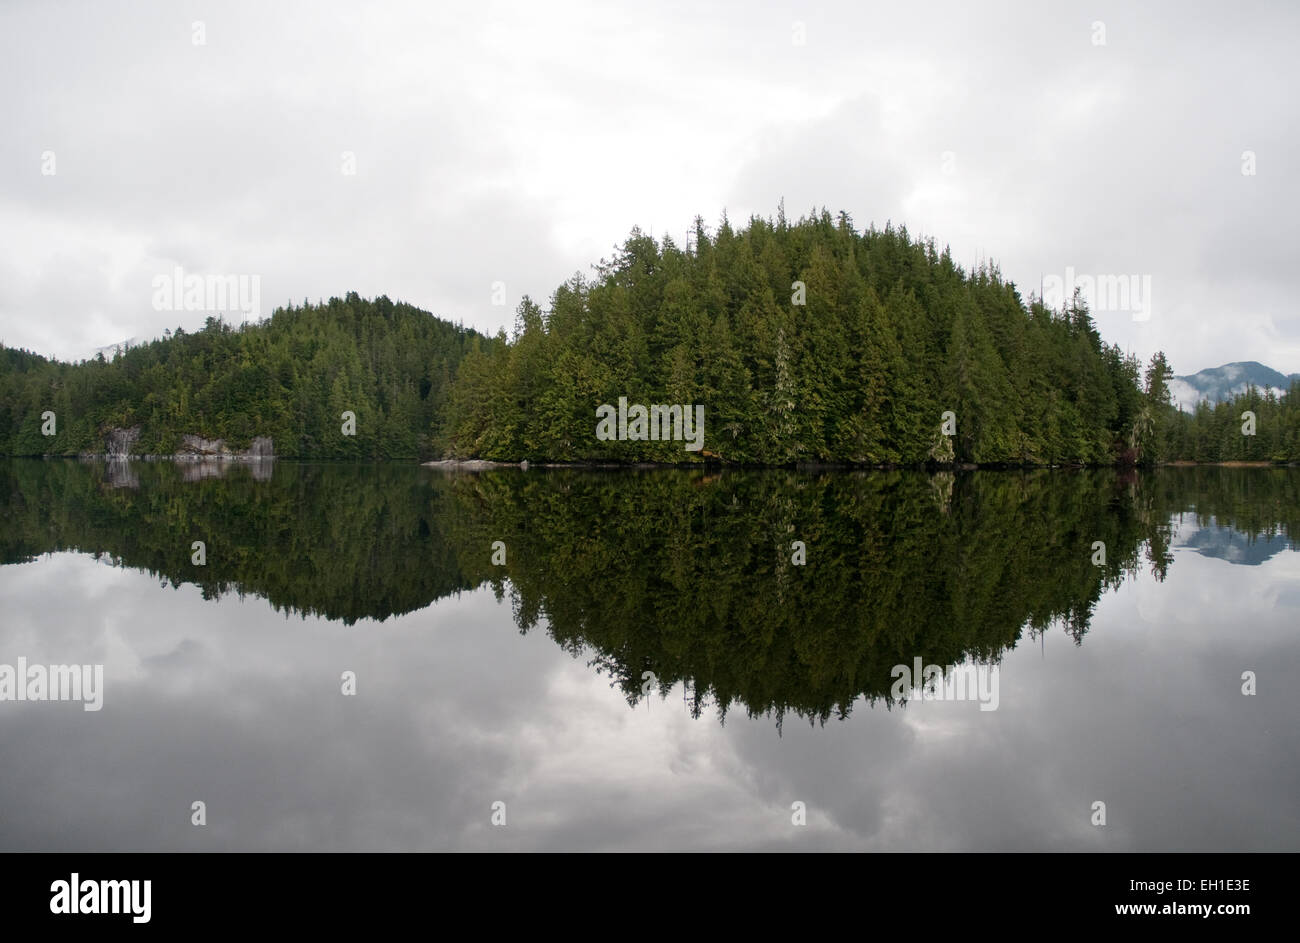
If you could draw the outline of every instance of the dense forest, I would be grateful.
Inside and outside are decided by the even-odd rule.
[[[353,294],[321,304],[279,309],[264,323],[238,327],[210,317],[203,330],[188,334],[180,328],[163,339],[135,347],[109,361],[100,358],[76,364],[55,362],[24,351],[0,348],[0,454],[29,455],[104,452],[107,430],[139,428],[139,437],[130,448],[133,454],[173,454],[185,434],[223,440],[233,449],[246,449],[256,435],[273,438],[275,454],[285,457],[353,459],[429,457],[437,447],[429,433],[438,424],[457,366],[471,344],[481,339],[475,333],[383,296],[368,302]],[[54,436],[44,435],[42,413],[54,412]],[[343,412],[355,414],[354,434],[343,434]]]
[[[911,471],[829,473],[703,468],[616,473],[571,469],[449,473],[398,465],[276,463],[272,465],[81,462],[0,461],[0,564],[18,564],[49,552],[78,551],[150,573],[171,586],[196,585],[206,598],[255,593],[281,610],[355,623],[414,612],[438,599],[486,585],[509,601],[521,632],[546,632],[559,646],[598,667],[634,704],[644,698],[643,671],[654,671],[661,693],[685,680],[693,706],[823,720],[847,714],[858,697],[890,703],[891,667],[919,655],[929,664],[998,660],[1008,648],[1053,629],[1085,646],[1095,605],[1106,591],[1147,568],[1159,579],[1176,564],[1171,518],[1191,515],[1205,527],[1232,526],[1236,544],[1259,537],[1282,538],[1292,547],[1300,533],[1300,477],[1286,469],[1191,468],[1035,470],[960,474]],[[194,565],[192,541],[206,542],[206,564]],[[794,563],[792,541],[806,544],[806,562]],[[1097,562],[1094,541],[1105,543],[1105,560]]]
[[[634,231],[613,260],[602,261],[591,280],[576,276],[553,293],[547,312],[525,298],[511,343],[471,348],[452,393],[446,434],[454,454],[499,459],[688,461],[697,457],[679,441],[597,440],[592,406],[626,397],[634,404],[702,404],[705,408],[705,450],[724,461],[783,465],[800,461],[914,465],[930,461],[1039,464],[1157,460],[1163,451],[1169,369],[1160,355],[1146,368],[1103,341],[1078,297],[1064,312],[1027,304],[993,266],[967,273],[931,241],[917,242],[903,229],[856,231],[848,215],[823,213],[798,221],[753,219],[738,232],[724,219],[714,234],[698,220],[687,248]]]
[[[796,221],[754,218],[738,231],[724,218],[712,233],[699,219],[685,247],[634,230],[613,257],[558,286],[545,309],[526,296],[519,307],[513,336],[486,337],[385,297],[366,302],[355,295],[280,309],[266,322],[237,328],[211,317],[202,331],[174,333],[112,359],[66,364],[0,346],[0,455],[104,453],[111,430],[137,429],[132,454],[172,454],[186,435],[222,440],[236,450],[265,435],[282,457],[348,459],[455,457],[506,461],[701,462],[777,465],[826,462],[890,465],[951,464],[1149,464],[1176,459],[1300,461],[1300,396],[1247,393],[1232,402],[1182,415],[1169,402],[1170,366],[1159,352],[1146,365],[1103,340],[1079,295],[1059,312],[1021,295],[991,264],[967,272],[929,240],[916,240],[903,228],[857,230],[847,215],[822,211]],[[703,408],[704,436],[698,452],[666,434],[598,435],[597,408],[619,403]],[[1244,433],[1241,413],[1255,413],[1253,434]]]
[[[1252,461],[1289,462],[1300,461],[1300,381],[1293,381],[1290,389],[1279,396],[1272,389],[1261,392],[1253,387],[1234,397],[1212,406],[1203,400],[1192,413],[1175,411],[1169,424],[1167,454],[1174,459],[1202,462]]]

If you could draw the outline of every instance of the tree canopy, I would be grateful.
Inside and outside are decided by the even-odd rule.
[[[0,348],[0,454],[29,455],[102,452],[109,429],[139,427],[140,433],[131,450],[139,454],[173,454],[185,434],[223,440],[235,449],[246,448],[255,436],[271,436],[277,455],[293,458],[369,459],[430,457],[441,448],[434,438],[457,366],[478,334],[382,296],[369,302],[352,293],[320,304],[283,307],[262,324],[236,327],[211,316],[202,330],[190,334],[179,328],[169,337],[129,349],[110,361],[101,358],[70,365],[18,350]],[[355,413],[355,435],[342,434],[342,412]],[[43,435],[43,413],[54,412],[54,435]]]
[[[1228,403],[1182,415],[1169,403],[1171,368],[1160,352],[1145,365],[1102,338],[1079,294],[1059,311],[1022,295],[991,263],[967,272],[931,240],[915,239],[903,228],[857,230],[847,214],[822,211],[795,221],[754,218],[738,230],[724,217],[712,232],[698,218],[686,247],[634,230],[612,257],[560,284],[544,308],[528,296],[520,303],[512,336],[488,337],[384,296],[367,302],[354,293],[314,305],[286,306],[258,325],[234,327],[213,317],[194,334],[181,330],[116,357],[71,364],[0,346],[0,455],[101,453],[112,430],[137,429],[132,454],[172,454],[188,434],[244,448],[258,435],[272,438],[276,454],[289,458],[402,459],[447,456],[507,461],[914,465],[937,462],[996,465],[1149,464],[1172,459],[1300,461],[1300,398],[1250,390]],[[622,398],[634,404],[703,407],[705,432],[699,452],[671,438],[599,438],[596,409]],[[355,415],[355,435],[343,431],[343,414]],[[1256,417],[1252,432],[1243,431],[1246,410]]]
[[[525,298],[512,339],[471,351],[451,394],[446,437],[453,454],[503,460],[700,461],[677,441],[601,441],[594,434],[593,407],[625,397],[634,403],[702,404],[707,424],[705,454],[728,462],[779,465],[803,462],[918,464],[933,460],[995,464],[1105,463],[1138,460],[1155,445],[1153,427],[1139,420],[1158,409],[1140,386],[1141,364],[1101,338],[1080,298],[1059,312],[1025,301],[993,265],[966,272],[931,241],[914,240],[903,227],[856,231],[847,215],[822,212],[794,222],[756,218],[737,231],[724,219],[713,234],[698,220],[687,248],[634,231],[611,260],[602,261],[591,279],[578,274],[555,290],[547,311]],[[941,427],[946,411],[953,413],[949,439]]]

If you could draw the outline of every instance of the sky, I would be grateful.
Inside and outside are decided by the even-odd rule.
[[[1025,294],[1091,277],[1111,287],[1091,299],[1103,337],[1144,358],[1161,348],[1181,375],[1236,360],[1257,360],[1285,373],[1300,372],[1300,318],[1287,289],[1300,234],[1295,107],[1297,4],[946,3],[477,4],[4,2],[0,16],[0,343],[74,361],[121,340],[199,328],[210,313],[158,291],[181,277],[242,277],[260,317],[292,300],[385,295],[490,333],[510,325],[524,293],[544,303],[560,283],[612,254],[633,228],[681,242],[697,214],[709,224],[817,210],[846,211],[858,228],[893,222],[948,247],[965,268],[991,259]],[[223,314],[238,322],[253,308],[249,294]]]

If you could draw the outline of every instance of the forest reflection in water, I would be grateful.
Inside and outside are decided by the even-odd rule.
[[[952,473],[893,472],[500,470],[458,474],[398,465],[23,461],[3,465],[4,532],[0,560],[9,564],[54,550],[76,550],[149,572],[170,584],[196,583],[208,599],[230,592],[263,596],[279,609],[351,623],[417,611],[448,595],[488,584],[499,598],[508,596],[520,630],[541,626],[564,650],[590,653],[635,704],[652,686],[664,691],[683,681],[697,703],[822,719],[847,714],[856,699],[891,701],[891,667],[921,659],[927,664],[991,663],[1026,634],[1034,638],[1055,623],[1081,644],[1100,596],[1141,571],[1160,582],[1171,564],[1175,515],[1193,514],[1215,533],[1238,533],[1238,543],[1294,548],[1295,518],[1300,515],[1300,472],[1287,469],[1172,468],[1152,473],[1106,470]],[[194,565],[194,541],[203,541],[204,566]]]

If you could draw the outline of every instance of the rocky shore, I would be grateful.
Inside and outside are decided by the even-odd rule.
[[[275,459],[273,441],[270,437],[260,436],[254,438],[247,449],[239,450],[232,449],[221,439],[209,440],[197,435],[183,435],[178,451],[171,454],[134,454],[132,450],[140,435],[140,426],[109,429],[104,436],[105,451],[101,453],[86,452],[80,455],[85,459],[127,460],[132,459],[181,461],[210,463],[215,462],[260,462]]]

